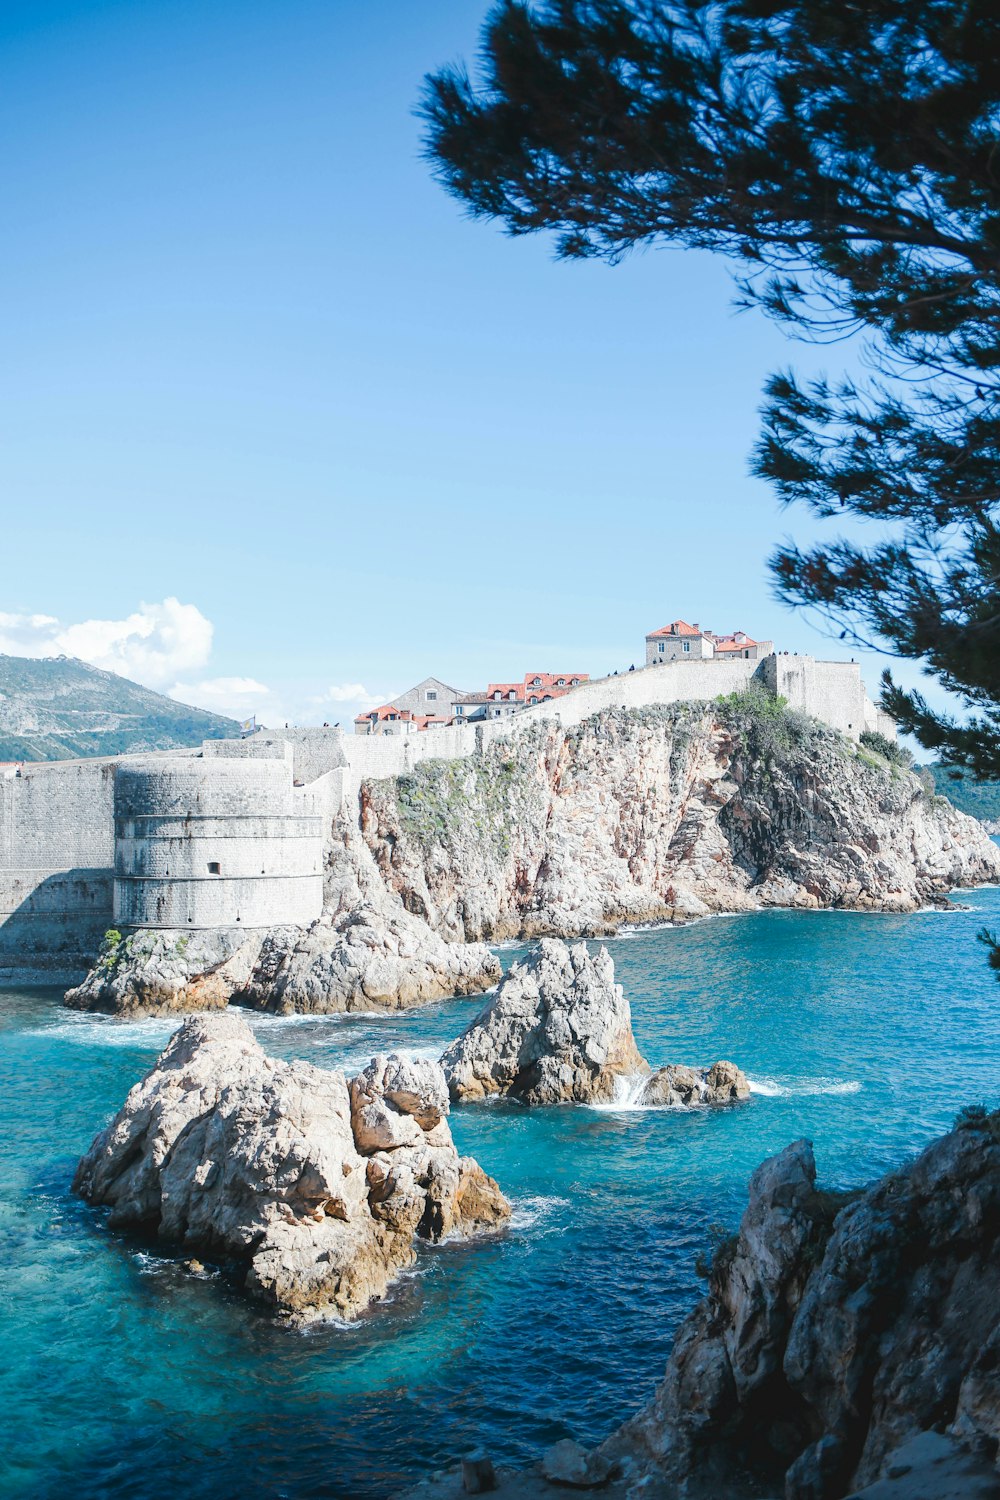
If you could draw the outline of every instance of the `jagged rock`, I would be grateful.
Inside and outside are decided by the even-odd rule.
[[[721,1061],[704,1070],[673,1064],[651,1073],[633,1038],[629,1005],[614,977],[613,961],[603,946],[593,958],[583,943],[570,945],[554,939],[542,939],[534,953],[511,968],[487,1006],[440,1059],[452,1100],[471,1100],[502,1094],[530,1105],[614,1100],[622,1084],[647,1076],[635,1102],[651,1105],[724,1104],[751,1095],[747,1077],[732,1063]]]
[[[488,1005],[440,1059],[452,1099],[474,1099],[502,1093],[531,1105],[613,1098],[617,1078],[649,1069],[637,1049],[632,1032],[629,1006],[620,985],[615,984],[613,962],[604,947],[592,958],[583,942],[571,946],[554,939],[543,939],[534,953],[511,968]]]
[[[282,1014],[404,1009],[440,998],[479,993],[497,983],[501,973],[499,961],[484,944],[447,943],[421,919],[406,911],[398,900],[378,905],[362,904],[343,918],[327,915],[306,931],[285,929],[266,936],[255,971],[239,997],[242,1004]]]
[[[997,1354],[1000,1349],[1000,1114],[967,1124],[929,1146],[916,1160],[858,1195],[818,1192],[810,1143],[799,1141],[760,1167],[751,1179],[749,1202],[738,1236],[715,1255],[708,1296],[682,1325],[655,1401],[603,1445],[604,1456],[621,1461],[633,1481],[643,1475],[691,1496],[707,1493],[746,1494],[784,1470],[785,1500],[833,1500],[869,1484],[880,1496],[893,1451],[918,1434],[949,1425],[955,1440],[996,1456],[998,1439]],[[927,1495],[951,1493],[928,1483]]]
[[[243,1018],[231,1013],[189,1018],[80,1162],[73,1188],[91,1203],[110,1207],[109,1225],[156,1235],[164,1244],[236,1265],[247,1291],[298,1322],[329,1314],[350,1318],[384,1295],[396,1275],[414,1260],[414,1236],[434,1241],[449,1233],[470,1234],[497,1227],[510,1215],[508,1201],[472,1158],[459,1158],[445,1117],[448,1105],[443,1076],[436,1064],[379,1056],[349,1087],[342,1073],[266,1057]]]
[[[641,1102],[650,1105],[690,1105],[726,1103],[749,1098],[751,1093],[750,1084],[745,1074],[733,1063],[721,1060],[710,1068],[700,1069],[679,1065],[669,1065],[654,1071],[642,1091]]]
[[[927,792],[917,776],[860,752],[846,738],[799,713],[757,721],[752,713],[719,704],[679,704],[638,710],[606,710],[576,726],[516,724],[481,757],[419,765],[404,778],[367,782],[362,788],[362,831],[386,884],[448,940],[600,935],[625,923],[781,906],[909,911],[944,898],[949,889],[1000,881],[1000,852],[979,823]]]
[[[191,932],[167,930],[137,932],[107,946],[82,984],[66,992],[65,1004],[71,1008],[138,1016],[165,1011],[178,1013],[220,1009],[248,983],[261,951],[263,935],[238,928]]]
[[[72,1008],[112,1012],[131,1016],[219,1009],[232,1002],[277,1013],[397,1010],[453,995],[480,993],[500,980],[500,963],[484,944],[447,944],[422,921],[404,910],[398,899],[388,912],[362,905],[339,923],[328,915],[307,929],[286,927],[249,933],[245,930],[139,932],[123,940],[111,961],[100,961],[80,986],[67,992],[64,1002]]]

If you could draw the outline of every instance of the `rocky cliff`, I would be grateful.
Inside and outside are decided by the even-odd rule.
[[[652,1404],[606,1445],[630,1469],[733,1485],[742,1474],[782,1486],[787,1500],[827,1500],[877,1480],[893,1450],[923,1431],[946,1428],[994,1459],[1000,1443],[1000,1116],[973,1115],[958,1129],[934,1143],[913,1162],[860,1194],[844,1196],[817,1191],[811,1145],[801,1140],[761,1166],[751,1179],[749,1201],[738,1235],[715,1255],[709,1294],[679,1331],[662,1386]]]
[[[190,944],[188,933],[164,933],[152,944],[142,933],[100,963],[68,999],[71,1005],[132,1013],[240,1003],[284,1012],[393,1009],[487,989],[499,980],[499,964],[483,943],[507,937],[599,935],[625,923],[779,906],[909,911],[944,898],[953,888],[1000,880],[1000,851],[976,822],[928,791],[916,776],[762,693],[750,692],[714,703],[601,712],[573,729],[550,723],[513,726],[510,736],[468,759],[427,761],[405,777],[363,783],[359,827],[348,803],[333,816],[327,835],[323,917],[311,927],[220,934]]]
[[[811,1143],[798,1140],[755,1171],[738,1234],[717,1247],[706,1296],[680,1328],[654,1401],[590,1455],[573,1445],[572,1465],[588,1484],[609,1480],[602,1492],[617,1498],[645,1494],[671,1500],[743,1500],[762,1495],[793,1500],[856,1500],[860,1491],[883,1500],[987,1500],[1000,1494],[1000,1115],[968,1110],[959,1127],[930,1145],[918,1158],[861,1193],[830,1193],[818,1189]],[[554,1453],[532,1472],[501,1474],[500,1495],[540,1497],[559,1494],[567,1455]],[[441,1500],[460,1492],[454,1471],[417,1486],[411,1500]]]
[[[1000,880],[1000,853],[977,823],[926,790],[919,779],[806,716],[786,710],[762,694],[747,693],[722,702],[603,712],[571,729],[554,724],[525,726],[474,759],[425,763],[403,778],[367,783],[362,788],[362,831],[384,880],[411,911],[452,942],[539,934],[598,934],[626,922],[778,906],[909,911],[942,898],[951,888]]]

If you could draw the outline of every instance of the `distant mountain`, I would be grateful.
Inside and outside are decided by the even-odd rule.
[[[197,746],[205,738],[231,737],[240,731],[236,721],[180,703],[119,676],[67,657],[39,659],[0,655],[0,760],[45,760],[99,756]]]
[[[931,764],[919,769],[930,772],[934,780],[936,793],[946,797],[961,811],[979,819],[990,823],[1000,820],[1000,782],[984,782],[975,780],[968,772],[940,764]]]

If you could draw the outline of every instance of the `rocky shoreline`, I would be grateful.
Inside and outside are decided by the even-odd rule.
[[[487,943],[512,938],[601,936],[627,925],[778,907],[907,912],[946,901],[952,889],[1000,881],[1000,852],[978,823],[929,793],[917,777],[802,715],[737,694],[737,701],[603,712],[570,729],[551,723],[521,726],[475,759],[426,761],[409,775],[362,785],[358,825],[344,807],[333,817],[326,839],[323,917],[310,927],[247,931],[134,933],[105,951],[85,981],[66,995],[70,1006],[134,1015],[220,1007],[232,1002],[283,1014],[400,1009],[492,988],[501,973]]]
[[[787,1500],[835,1500],[863,1495],[878,1500],[987,1500],[1000,1492],[1000,1114],[970,1109],[952,1132],[928,1146],[916,1159],[863,1191],[844,1194],[818,1189],[811,1143],[799,1140],[760,1166],[749,1183],[749,1201],[737,1234],[716,1249],[707,1294],[678,1331],[662,1382],[652,1402],[592,1452],[564,1442],[528,1472],[502,1471],[491,1486],[500,1495],[553,1496],[570,1486],[616,1497],[644,1495],[660,1500],[741,1500],[781,1495]],[[408,1490],[406,1500],[443,1500],[469,1492],[459,1465]]]

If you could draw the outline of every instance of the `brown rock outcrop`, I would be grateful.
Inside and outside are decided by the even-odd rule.
[[[395,1277],[415,1259],[414,1240],[436,1241],[446,1234],[476,1234],[503,1225],[511,1209],[497,1186],[471,1158],[459,1158],[448,1127],[446,1085],[437,1064],[378,1056],[349,1086],[342,1073],[266,1057],[244,1019],[231,1012],[188,1019],[78,1165],[73,1188],[89,1202],[110,1207],[109,1225],[153,1235],[166,1246],[232,1265],[248,1292],[295,1322],[328,1316],[351,1318],[385,1295]]]

